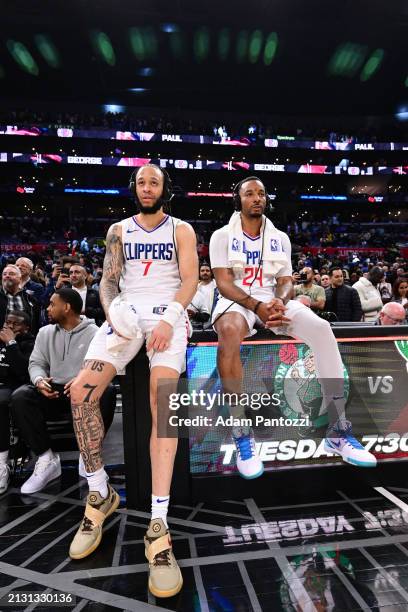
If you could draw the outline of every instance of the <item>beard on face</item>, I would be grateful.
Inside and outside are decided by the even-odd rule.
[[[249,216],[253,218],[259,218],[263,216],[263,211],[258,212],[254,211],[250,211],[252,212],[249,212]]]
[[[143,214],[149,215],[154,214],[159,211],[162,207],[164,203],[162,199],[163,198],[158,198],[158,199],[153,205],[149,206],[144,206],[137,198],[137,204],[139,208],[139,211]]]
[[[12,280],[4,280],[3,283],[2,282],[4,288],[8,290],[14,288],[14,286],[17,284]]]

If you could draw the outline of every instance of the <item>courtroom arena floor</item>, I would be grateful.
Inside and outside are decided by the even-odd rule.
[[[126,489],[122,465],[109,467],[111,482],[121,495],[121,508],[106,521],[102,543],[95,553],[82,561],[72,561],[68,556],[68,547],[83,515],[86,481],[78,478],[76,461],[64,460],[62,478],[35,495],[23,496],[19,493],[19,480],[0,499],[0,595],[5,598],[10,591],[31,591],[49,594],[64,591],[76,595],[75,605],[65,606],[62,610],[108,611],[119,610],[174,610],[186,612],[280,611],[303,612],[378,610],[382,612],[405,612],[408,608],[408,513],[404,511],[408,496],[408,489],[389,487],[396,500],[391,501],[372,488],[366,477],[367,471],[350,470],[350,488],[337,489],[335,483],[318,498],[310,499],[302,492],[296,503],[287,503],[286,492],[271,491],[272,504],[260,506],[253,498],[189,506],[171,505],[169,520],[175,552],[184,576],[184,588],[175,598],[156,600],[147,590],[147,566],[144,556],[143,536],[149,519],[148,513],[126,509]],[[61,608],[30,605],[9,607],[0,605],[0,610],[56,610]]]

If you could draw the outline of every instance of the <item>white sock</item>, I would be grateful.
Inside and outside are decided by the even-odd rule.
[[[43,462],[47,462],[52,461],[52,460],[54,457],[53,451],[50,449],[49,449],[37,457],[39,461],[40,460]]]
[[[2,464],[6,464],[8,459],[9,451],[7,450],[5,451],[0,452],[0,465]]]
[[[108,476],[104,469],[104,465],[100,469],[95,472],[91,473],[86,472],[86,475],[89,488],[90,491],[95,491],[99,492],[102,497],[105,498],[108,496],[108,488],[107,484],[108,480]]]
[[[166,527],[168,527],[167,520],[167,516],[170,496],[157,496],[152,494],[151,517],[153,519],[159,518],[162,519]]]

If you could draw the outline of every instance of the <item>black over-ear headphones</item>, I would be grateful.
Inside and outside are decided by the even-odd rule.
[[[262,180],[255,176],[251,176],[243,179],[234,186],[232,191],[234,208],[237,211],[241,211],[242,206],[241,202],[241,198],[239,194],[240,189],[243,184],[248,181],[253,180],[259,181],[263,184]],[[274,209],[271,196],[270,196],[265,189],[266,206],[265,207],[264,213],[267,214],[273,211]]]
[[[170,177],[166,170],[161,168],[155,164],[148,164],[148,165],[158,169],[162,173],[164,181],[163,184],[163,192],[160,199],[163,205],[169,204],[173,197],[173,193],[172,182]],[[131,194],[135,199],[138,205],[138,198],[136,192],[136,179],[137,173],[140,168],[136,168],[133,172],[130,178],[129,183],[129,190]]]

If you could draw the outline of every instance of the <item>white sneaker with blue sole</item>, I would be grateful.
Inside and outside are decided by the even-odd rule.
[[[329,431],[325,441],[324,447],[326,452],[339,455],[346,462],[355,466],[371,468],[377,466],[377,461],[374,455],[365,449],[359,441],[353,436],[351,422],[345,421],[343,428],[335,426]]]
[[[236,447],[236,462],[237,468],[241,476],[246,479],[253,479],[262,475],[264,470],[263,463],[257,454],[254,436],[251,428],[247,427],[233,428],[233,437]]]

